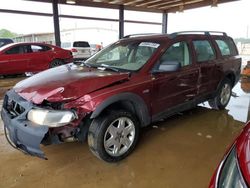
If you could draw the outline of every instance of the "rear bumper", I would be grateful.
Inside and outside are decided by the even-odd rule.
[[[74,54],[73,52],[73,59],[87,59],[91,56],[90,52],[89,54]]]
[[[75,58],[74,60],[74,64],[80,65],[81,64],[88,59],[86,58]]]
[[[45,159],[46,159],[44,154],[42,150],[40,148],[40,144],[48,131],[48,127],[46,126],[37,126],[31,122],[26,119],[28,111],[32,108],[32,105],[27,101],[23,99],[12,90],[10,90],[6,95],[1,113],[2,120],[3,120],[6,138],[11,145],[15,148],[24,152],[24,153],[39,157]],[[8,110],[7,106],[9,100],[13,100],[15,101],[20,105],[25,108],[25,111],[21,114],[15,117],[12,116]]]

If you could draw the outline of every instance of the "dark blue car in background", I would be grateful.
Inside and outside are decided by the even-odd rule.
[[[8,44],[13,43],[15,42],[11,39],[9,38],[0,38],[0,47],[1,47]]]

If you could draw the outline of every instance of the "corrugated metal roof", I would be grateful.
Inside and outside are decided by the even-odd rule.
[[[173,12],[182,11],[187,9],[191,9],[200,7],[211,6],[217,6],[218,4],[236,1],[240,1],[238,0],[72,0],[70,1],[75,1],[75,5],[90,6],[96,7],[111,8],[119,8],[119,6],[123,5],[126,10],[150,11],[153,12]],[[32,0],[30,1],[48,2],[52,2],[52,0]],[[59,3],[66,4],[66,0],[58,0]]]

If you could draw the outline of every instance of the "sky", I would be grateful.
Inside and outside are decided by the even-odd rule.
[[[250,0],[240,0],[240,1],[228,3],[221,4],[216,7],[207,7],[201,8],[185,11],[183,13],[171,14],[169,18],[169,31],[172,32],[176,30],[212,30],[225,31],[231,36],[235,38],[240,37],[247,37],[247,26],[250,30]],[[250,31],[248,33],[248,37],[250,37]]]
[[[220,4],[216,7],[208,7],[189,10],[184,10],[184,12],[179,13],[169,14],[168,21],[168,33],[184,30],[201,30],[224,31],[234,38],[245,37],[250,36],[250,31],[247,34],[247,27],[250,30],[250,0],[242,0],[230,3]],[[4,28],[16,33],[25,34],[49,32],[53,32],[53,19],[50,17],[46,17],[14,14],[4,13],[0,13],[0,29]],[[83,16],[102,17],[118,19],[119,11],[117,10],[86,7],[69,6],[65,5],[59,5],[59,13],[64,14]],[[0,9],[21,10],[48,13],[52,13],[52,5],[48,3],[39,3],[20,0],[9,0],[1,2]],[[81,20],[60,18],[61,29],[66,29],[86,27],[102,27],[114,30],[118,30],[118,23],[114,22],[91,21],[87,20]],[[161,33],[161,26],[155,25],[150,25],[125,23],[125,34],[140,33]],[[162,14],[130,11],[125,11],[125,20],[133,20],[146,21],[161,22],[162,18]]]

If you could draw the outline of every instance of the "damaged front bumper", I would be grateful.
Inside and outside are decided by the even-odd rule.
[[[27,120],[27,114],[33,106],[33,104],[27,101],[14,92],[14,90],[9,90],[6,94],[4,99],[3,106],[1,113],[1,115],[4,125],[5,134],[8,141],[13,147],[24,152],[24,153],[39,157],[45,159],[46,158],[43,152],[40,148],[40,145],[42,141],[49,129],[47,126],[38,126],[31,122]]]

